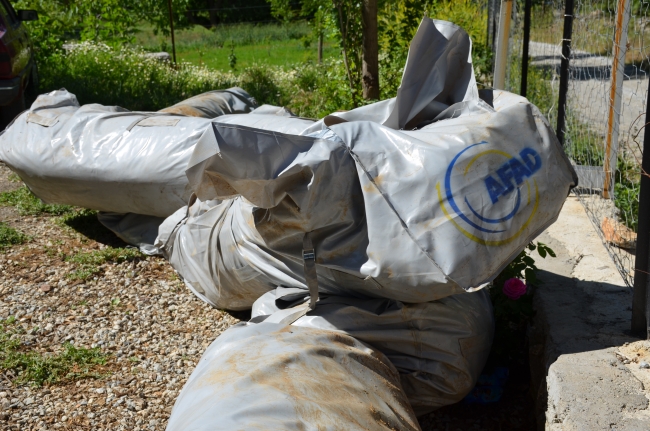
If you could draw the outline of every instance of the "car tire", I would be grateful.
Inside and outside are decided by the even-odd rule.
[[[31,72],[27,85],[24,91],[25,96],[24,98],[26,107],[30,107],[34,102],[39,95],[38,88],[39,84],[37,67],[38,66],[34,65]]]

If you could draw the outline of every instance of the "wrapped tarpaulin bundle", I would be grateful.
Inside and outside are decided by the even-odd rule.
[[[494,323],[491,301],[487,290],[450,296],[430,303],[406,304],[395,300],[330,296],[321,297],[315,308],[296,320],[292,318],[298,305],[305,303],[307,293],[300,289],[279,288],[264,295],[255,302],[252,311],[252,321],[271,323],[296,321],[291,325],[318,329],[340,331],[382,352],[399,371],[402,386],[415,412],[419,416],[446,405],[460,401],[472,390],[486,362],[492,342]]]
[[[398,373],[383,354],[345,334],[331,331],[263,322],[258,324],[243,323],[230,328],[208,347],[175,402],[166,431],[195,430],[254,430],[275,431],[298,430],[371,430],[413,431],[421,429],[401,387]]]
[[[324,118],[296,135],[215,120],[212,128],[201,137],[186,171],[191,187],[201,201],[232,199],[239,196],[249,205],[241,218],[247,220],[249,248],[260,250],[256,258],[243,254],[240,261],[268,276],[281,272],[290,279],[276,285],[305,288],[302,266],[304,233],[312,232],[320,289],[323,293],[387,298],[410,303],[428,302],[466,291],[478,290],[495,277],[535,237],[556,220],[569,190],[577,184],[577,177],[542,113],[524,98],[503,92],[491,93],[496,109],[479,97],[471,67],[468,35],[455,25],[425,18],[412,44],[398,97],[388,103],[380,102],[372,115],[372,105],[361,108],[363,115],[356,115],[354,111]],[[240,284],[227,284],[237,267],[226,266],[199,287],[203,290],[234,296]],[[215,256],[225,250],[216,243],[208,245],[206,237],[201,245]],[[192,277],[171,258],[171,262],[184,278]],[[265,265],[271,261],[278,271],[269,271]],[[230,308],[228,303],[211,301],[221,307]],[[416,125],[416,130],[395,130]]]
[[[146,112],[131,112],[119,107],[109,107],[93,104],[80,107],[74,95],[63,89],[39,96],[29,111],[20,115],[0,137],[0,159],[16,172],[35,195],[47,203],[65,204],[114,213],[131,213],[160,217],[167,217],[186,204],[191,194],[185,171],[196,142],[210,125],[210,119]],[[237,100],[232,107],[249,113],[255,106],[253,99],[240,89],[234,88],[222,95]]]
[[[247,113],[257,106],[255,99],[242,89],[238,87],[234,87],[226,90],[217,90],[204,93],[198,95],[182,101],[172,106],[163,109],[158,112],[213,119],[223,115],[243,113]],[[281,108],[275,106],[276,110]]]

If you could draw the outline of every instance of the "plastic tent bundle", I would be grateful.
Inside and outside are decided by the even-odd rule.
[[[263,322],[258,324],[241,323],[225,331],[207,349],[176,400],[166,429],[170,431],[185,430],[257,430],[272,431],[325,429],[414,431],[421,429],[401,387],[398,373],[388,359],[378,351],[340,332]]]
[[[185,173],[202,206],[209,201],[231,206],[226,212],[243,211],[231,218],[246,221],[239,224],[215,223],[210,237],[191,232],[199,223],[197,212],[179,211],[189,215],[184,221],[177,213],[173,222],[161,226],[159,244],[174,244],[175,249],[164,251],[173,266],[205,300],[220,308],[235,308],[228,300],[239,295],[236,308],[258,299],[243,289],[235,274],[242,269],[270,291],[277,286],[306,288],[303,271],[303,238],[308,231],[313,237],[320,292],[330,294],[388,298],[409,303],[421,303],[479,289],[492,280],[530,241],[556,220],[564,201],[578,179],[544,116],[527,99],[502,91],[478,93],[471,68],[470,39],[462,29],[450,23],[425,19],[414,37],[398,98],[330,116],[310,125],[298,118],[284,118],[284,128],[255,120],[253,114],[216,118],[198,142]],[[236,240],[226,249],[219,244],[221,229],[240,230],[232,235]],[[237,258],[219,256],[233,253]]]
[[[411,405],[418,416],[461,400],[472,390],[486,362],[492,343],[494,323],[491,301],[486,290],[455,295],[428,303],[406,304],[395,300],[333,296],[321,297],[315,308],[293,322],[291,326],[337,331],[345,333],[383,353],[400,373],[401,384]],[[299,304],[304,304],[307,294],[303,289],[279,288],[266,294],[254,303],[251,320],[272,323],[291,321]]]
[[[215,118],[224,115],[251,112],[252,108],[258,109],[256,101],[250,95],[240,88],[237,87],[226,90],[216,90],[200,94],[163,109],[157,112],[204,118]]]
[[[0,137],[0,159],[16,172],[35,195],[47,203],[65,204],[114,213],[167,217],[186,204],[191,194],[187,179],[184,172],[199,138],[210,125],[210,119],[154,112],[132,112],[119,107],[109,107],[93,104],[80,107],[74,95],[63,89],[39,96],[30,109],[16,118]],[[224,102],[221,107],[224,113],[244,113],[252,111],[256,106],[254,99],[240,88],[233,88],[208,94]]]

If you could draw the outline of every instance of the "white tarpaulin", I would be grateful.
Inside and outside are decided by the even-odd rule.
[[[191,193],[184,171],[198,139],[210,126],[210,119],[191,117],[168,113],[132,112],[119,107],[109,107],[93,104],[80,107],[74,95],[63,89],[39,96],[30,109],[16,118],[0,137],[0,159],[16,172],[35,195],[47,203],[66,204],[115,213],[131,213],[161,217],[166,217],[187,203]],[[243,113],[252,111],[256,106],[253,99],[241,89],[233,88],[220,92],[213,92],[209,95],[221,94],[218,99],[230,101],[221,107],[227,113]]]
[[[429,302],[466,291],[477,290],[493,279],[527,244],[555,220],[570,189],[578,183],[575,173],[543,115],[524,98],[500,90],[481,95],[494,106],[479,97],[471,68],[470,39],[462,29],[449,23],[425,19],[413,41],[398,98],[333,115],[311,125],[298,118],[284,118],[284,126],[255,122],[252,115],[218,117],[200,139],[188,165],[187,176],[202,205],[218,204],[219,209],[211,210],[214,224],[179,216],[160,230],[159,245],[173,242],[176,249],[164,251],[176,269],[202,297],[218,307],[234,308],[229,298],[238,297],[237,308],[256,300],[235,274],[243,267],[256,284],[255,292],[280,286],[306,288],[302,265],[304,233],[312,232],[320,291],[325,293],[388,298],[411,303]],[[210,226],[210,237],[191,232],[197,225]],[[200,277],[191,266],[204,268]],[[238,256],[230,264],[226,254]]]
[[[431,303],[407,304],[392,300],[333,296],[321,297],[314,310],[294,322],[292,326],[341,331],[382,352],[399,371],[402,386],[415,412],[419,416],[443,406],[458,402],[468,394],[473,388],[486,362],[492,342],[494,325],[492,307],[488,292],[482,291],[453,295]],[[305,290],[279,288],[264,295],[255,302],[252,312],[252,320],[273,323],[281,322],[295,310],[295,305],[305,302]]]

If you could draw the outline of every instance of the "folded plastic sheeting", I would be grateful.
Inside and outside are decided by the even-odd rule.
[[[261,292],[280,286],[306,288],[302,264],[302,243],[305,233],[310,232],[314,242],[320,292],[332,294],[387,298],[412,303],[428,302],[466,291],[477,290],[493,279],[531,240],[555,220],[570,189],[577,184],[575,173],[543,115],[524,98],[503,91],[483,92],[481,100],[472,74],[468,34],[450,23],[425,19],[416,34],[397,98],[313,122],[297,118],[250,114],[220,116],[200,138],[186,170],[190,186],[199,199],[194,210],[182,210],[160,229],[158,245],[194,292],[219,308],[237,309],[249,307]],[[418,124],[416,130],[394,130]]]
[[[167,431],[194,430],[258,430],[263,431],[310,430],[386,430],[403,431],[420,430],[419,425],[402,389],[398,373],[384,355],[347,335],[331,331],[263,322],[258,324],[239,324],[227,330],[207,349],[176,401],[167,426]]]
[[[256,102],[250,95],[240,88],[236,87],[226,90],[219,90],[207,92],[182,101],[170,107],[165,108],[157,112],[159,112],[206,118],[215,118],[224,115],[250,112],[252,107],[256,107]],[[276,110],[281,108],[275,107]]]
[[[119,107],[109,107],[93,104],[80,107],[74,95],[63,89],[39,96],[30,109],[15,119],[13,123],[0,137],[0,159],[16,172],[35,195],[47,203],[69,204],[112,213],[132,213],[166,218],[188,202],[191,192],[184,172],[196,143],[205,130],[210,128],[210,119],[151,112],[131,112]],[[224,103],[222,111],[226,113],[247,113],[256,107],[254,100],[241,89],[233,88],[225,91],[209,93]]]
[[[291,325],[318,329],[341,331],[382,352],[399,371],[402,386],[417,416],[459,401],[470,392],[478,378],[487,359],[492,342],[494,322],[490,298],[485,289],[477,292],[450,296],[434,302],[415,304],[405,304],[397,301],[384,299],[366,299],[335,296],[324,297],[317,303],[316,308]],[[259,321],[263,319],[265,323],[277,323],[285,320],[295,313],[293,306],[305,302],[305,290],[279,288],[266,294],[255,302],[252,313],[252,321]]]

